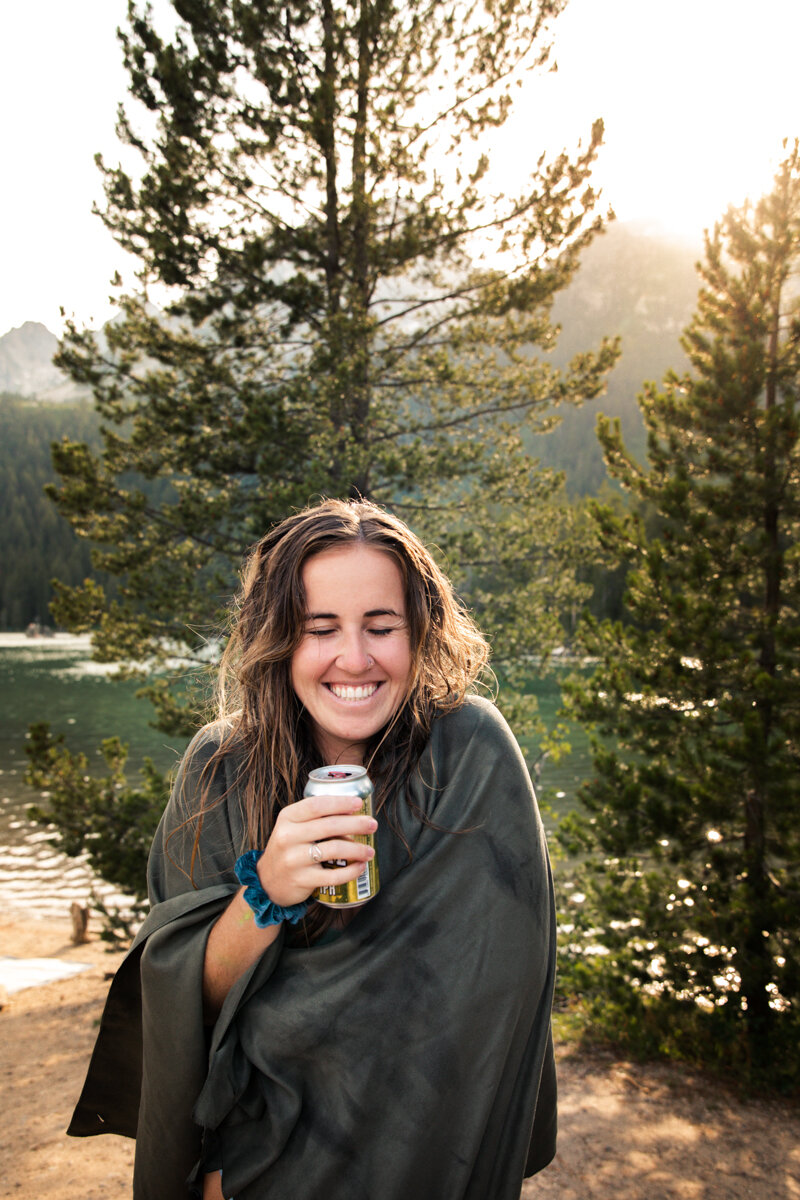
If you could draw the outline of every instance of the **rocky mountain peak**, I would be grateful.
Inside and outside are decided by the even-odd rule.
[[[0,337],[0,391],[42,400],[75,400],[79,390],[66,375],[53,365],[52,359],[58,347],[58,338],[40,322],[26,321],[20,326],[12,329]]]

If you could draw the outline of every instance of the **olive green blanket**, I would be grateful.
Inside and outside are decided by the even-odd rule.
[[[408,793],[430,822],[425,824],[401,803],[401,825],[412,854],[381,820],[377,842],[382,888],[333,942],[299,949],[285,947],[282,937],[234,986],[213,1030],[204,1029],[201,999],[202,964],[209,929],[237,887],[232,864],[245,846],[232,756],[216,779],[220,794],[234,785],[203,825],[197,890],[182,871],[193,835],[183,830],[165,846],[166,835],[186,818],[177,794],[192,797],[192,784],[215,744],[213,726],[194,740],[155,841],[150,862],[151,912],[112,985],[86,1084],[68,1132],[80,1136],[110,1131],[136,1137],[135,1200],[178,1200],[191,1194],[186,1179],[198,1169],[204,1128],[223,1170],[225,1196],[248,1200],[518,1200],[523,1178],[546,1166],[555,1152],[556,1095],[550,1026],[555,957],[555,923],[552,884],[543,833],[525,764],[506,723],[489,702],[472,698],[463,708],[439,719]]]

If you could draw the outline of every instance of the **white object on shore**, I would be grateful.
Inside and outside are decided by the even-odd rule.
[[[89,968],[91,964],[85,963],[68,962],[54,958],[37,958],[23,959],[0,955],[0,986],[4,987],[7,993],[11,994],[29,987],[37,986],[73,976]]]
[[[89,653],[91,649],[91,634],[74,634],[58,632],[46,637],[31,637],[22,632],[11,632],[3,631],[0,635],[0,649],[24,649],[29,650],[33,648],[50,651],[54,650]]]

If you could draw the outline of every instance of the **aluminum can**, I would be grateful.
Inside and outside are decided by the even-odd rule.
[[[313,769],[304,790],[304,797],[323,794],[356,795],[362,799],[362,815],[373,816],[373,786],[363,766],[336,764]],[[311,895],[318,903],[337,909],[355,907],[373,898],[380,888],[377,857],[373,857],[364,867],[357,879],[343,884],[319,887]],[[375,834],[353,836],[351,840],[375,847]],[[323,867],[333,868],[346,865],[346,860],[331,860],[321,863]]]

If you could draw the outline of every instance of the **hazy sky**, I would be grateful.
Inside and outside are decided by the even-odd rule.
[[[599,115],[606,121],[606,143],[595,178],[621,220],[641,219],[696,240],[727,206],[767,189],[785,137],[800,136],[800,104],[796,60],[800,36],[800,2],[792,0],[669,0],[572,0],[554,26],[557,72],[533,79],[520,94],[517,119],[491,141],[500,172],[513,184],[543,149],[573,148]],[[93,158],[97,150],[115,162],[115,113],[126,84],[114,31],[124,17],[127,0],[27,0],[3,5],[0,15],[0,150],[3,172],[0,212],[0,334],[29,319],[61,331],[60,305],[89,325],[109,317],[108,281],[115,269],[131,270],[91,208],[103,196]]]

